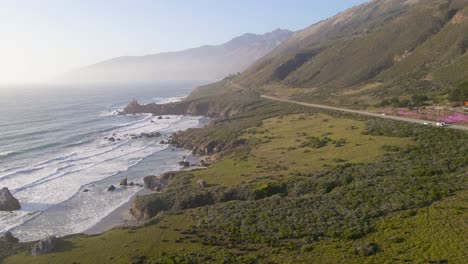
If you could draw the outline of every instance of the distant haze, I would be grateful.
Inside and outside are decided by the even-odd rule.
[[[228,1],[204,0],[195,1],[179,0],[164,1],[158,0],[117,0],[107,1],[85,0],[1,0],[0,5],[0,90],[10,89],[4,84],[43,84],[65,73],[105,60],[122,56],[136,56],[184,50],[209,44],[218,45],[247,32],[259,34],[278,28],[285,28],[296,31],[367,0],[294,0],[290,1],[276,0],[250,0]]]
[[[55,81],[66,83],[121,83],[167,81],[204,80],[212,80],[221,79],[230,74],[234,74],[242,71],[289,38],[294,32],[282,29],[278,29],[262,35],[248,33],[233,39],[226,43],[219,45],[208,45],[182,51],[155,54],[143,56],[127,56],[111,59],[70,72],[60,77]]]

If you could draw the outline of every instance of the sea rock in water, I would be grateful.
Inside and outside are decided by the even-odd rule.
[[[121,186],[127,186],[128,185],[127,178],[124,178],[120,183]]]
[[[114,137],[110,137],[108,140],[108,141],[113,142],[115,141],[115,138]]]
[[[181,166],[185,167],[189,167],[190,165],[191,164],[187,161],[180,161],[178,164]]]
[[[13,196],[9,190],[9,189],[5,187],[0,190],[0,211],[10,211],[17,210],[21,209],[21,206],[18,200],[15,198]]]
[[[33,256],[37,256],[41,255],[46,254],[54,250],[57,244],[58,240],[55,236],[49,236],[45,238],[34,244],[31,250],[31,255]]]
[[[206,180],[200,179],[197,181],[197,183],[202,189],[207,187],[207,183],[204,181]]]
[[[89,190],[88,189],[84,189],[83,192],[89,192]]]
[[[161,133],[159,132],[151,132],[149,133],[141,133],[141,137],[142,136],[150,138],[159,137],[161,136]]]
[[[158,118],[159,120],[164,118],[162,116],[158,116],[157,120]]]
[[[14,237],[11,232],[7,231],[9,232],[7,232],[0,236],[0,243],[13,244],[19,243],[19,239]]]
[[[134,186],[134,182],[133,181],[129,183],[129,186]]]
[[[110,187],[106,190],[109,191],[113,191],[117,188],[113,185],[109,186]]]

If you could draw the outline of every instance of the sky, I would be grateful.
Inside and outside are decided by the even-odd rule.
[[[220,44],[247,32],[261,34],[279,28],[294,30],[300,30],[316,22],[334,15],[350,7],[366,2],[365,0],[251,0],[124,0],[0,0],[0,84],[42,83],[50,80],[59,75],[81,67],[114,57],[132,55],[143,55],[169,51],[176,51],[208,44]]]

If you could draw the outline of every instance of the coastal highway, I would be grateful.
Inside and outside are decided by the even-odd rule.
[[[266,99],[283,102],[296,104],[308,107],[318,108],[323,109],[339,111],[370,116],[387,119],[397,120],[400,121],[412,123],[424,125],[425,122],[427,125],[431,125],[436,126],[437,122],[425,120],[416,119],[404,117],[395,116],[387,115],[383,115],[379,113],[367,112],[369,111],[356,110],[341,108],[324,105],[308,103],[301,102],[283,99],[265,95],[261,95],[261,97]],[[455,129],[459,130],[468,131],[468,126],[458,125],[448,125],[443,128]]]

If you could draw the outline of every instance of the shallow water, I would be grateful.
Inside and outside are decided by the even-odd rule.
[[[145,103],[151,102],[162,103],[180,100],[197,84],[164,84],[127,87],[98,87],[67,90],[61,86],[44,92],[28,89],[14,93],[0,93],[0,187],[8,187],[22,205],[22,209],[14,212],[0,212],[0,233],[10,230],[23,241],[38,239],[47,235],[64,235],[83,231],[87,229],[132,197],[141,187],[132,187],[120,188],[118,184],[122,178],[127,177],[136,183],[142,183],[142,177],[178,168],[177,161],[189,153],[184,150],[173,150],[159,141],[166,139],[174,132],[199,125],[200,117],[166,116],[162,119],[148,115],[119,116],[114,113],[133,98]],[[144,132],[155,132],[160,131],[163,136],[156,138],[132,138],[132,134],[139,135]],[[108,192],[107,188],[112,184],[119,188],[113,192]],[[108,141],[109,137],[114,137],[116,141]]]

